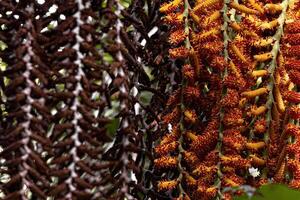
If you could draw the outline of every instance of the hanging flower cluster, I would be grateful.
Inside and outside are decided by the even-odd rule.
[[[246,184],[256,187],[269,182],[287,182],[293,187],[299,187],[297,175],[298,166],[297,155],[298,119],[299,115],[297,86],[299,82],[298,55],[297,48],[299,33],[297,22],[299,3],[287,1],[219,1],[208,0],[195,2],[185,1],[171,1],[161,5],[160,11],[164,13],[166,21],[171,28],[169,39],[173,47],[169,50],[170,58],[184,60],[181,68],[183,80],[181,87],[170,96],[165,116],[164,124],[172,123],[173,131],[162,137],[156,149],[159,153],[155,161],[158,171],[164,169],[164,174],[169,176],[170,170],[178,169],[184,178],[169,180],[163,177],[158,186],[159,191],[163,190],[180,191],[178,198],[195,199],[213,199],[218,198],[231,199],[232,194],[223,192],[223,188],[240,186]],[[188,41],[189,46],[178,46],[183,40]],[[171,180],[173,184],[162,184]],[[183,25],[188,32],[181,30]],[[289,180],[284,175],[289,173]]]
[[[104,199],[128,200],[137,199],[211,200],[218,199],[232,200],[233,196],[243,194],[240,186],[249,185],[256,188],[269,183],[282,183],[296,189],[300,188],[300,0],[294,0],[70,0],[60,1],[56,0],[0,0],[0,194],[0,199],[89,199],[93,200]]]

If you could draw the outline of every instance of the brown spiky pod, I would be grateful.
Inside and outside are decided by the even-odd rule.
[[[143,2],[133,1],[130,8],[117,1],[110,1],[105,3],[100,13],[102,19],[100,29],[103,39],[102,43],[104,52],[110,55],[112,59],[103,63],[109,68],[108,74],[111,78],[112,84],[110,86],[108,95],[113,97],[112,102],[112,107],[113,119],[118,121],[117,130],[114,136],[114,140],[103,155],[103,161],[109,164],[101,169],[105,174],[103,181],[107,187],[102,193],[105,199],[136,199],[140,195],[148,195],[145,191],[146,185],[150,183],[145,183],[145,163],[151,162],[151,148],[152,144],[150,136],[149,143],[145,144],[143,138],[147,133],[145,129],[151,129],[151,123],[157,123],[157,117],[154,111],[141,103],[139,93],[143,91],[157,92],[151,85],[149,77],[145,71],[144,66],[146,62],[156,62],[151,53],[155,54],[162,53],[158,50],[152,52],[144,46],[150,41],[149,28],[155,26],[156,21],[153,25],[150,18],[145,18],[146,11],[142,9]],[[159,13],[154,11],[154,7],[158,6],[157,1],[149,5],[148,13],[156,18]],[[139,20],[136,15],[143,15],[143,19]],[[141,116],[146,113],[153,117],[146,116],[145,119]],[[135,15],[129,15],[134,9]],[[127,31],[131,25],[133,30]],[[147,122],[146,117],[153,121]],[[140,38],[134,34],[141,34]],[[141,11],[136,13],[135,9]],[[160,98],[161,101],[165,100]]]
[[[140,122],[139,123],[141,134],[147,135],[147,142],[141,144],[145,153],[141,152],[136,162],[136,164],[141,164],[136,168],[150,168],[146,171],[141,170],[135,173],[137,181],[136,187],[133,187],[133,193],[139,196],[143,195],[155,198],[153,187],[157,178],[153,176],[152,171],[154,166],[151,153],[156,154],[156,151],[153,151],[153,146],[152,142],[162,133],[160,125],[161,120],[172,120],[172,115],[166,116],[161,116],[161,113],[166,103],[174,105],[178,102],[177,100],[178,96],[173,95],[174,99],[167,102],[168,95],[179,87],[179,83],[181,79],[180,70],[171,60],[168,54],[168,48],[172,45],[173,47],[182,45],[182,36],[175,33],[171,35],[168,34],[166,26],[163,22],[168,19],[160,16],[164,15],[158,10],[160,1],[132,1],[131,5],[127,8],[123,9],[121,13],[123,17],[121,19],[123,26],[120,37],[127,52],[124,56],[127,62],[128,74],[130,78],[129,89],[135,101],[134,108],[136,109],[140,106],[139,111],[133,110],[131,111]],[[161,150],[165,153],[170,150],[177,148],[178,144],[173,142],[167,145],[167,147],[161,146]],[[143,102],[143,94],[150,92],[153,94],[152,98],[146,103]],[[173,115],[178,111],[175,108]],[[135,89],[136,94],[132,93]],[[179,8],[182,8],[180,3]]]

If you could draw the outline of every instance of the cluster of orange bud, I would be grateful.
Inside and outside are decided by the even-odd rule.
[[[295,104],[300,104],[300,93],[296,90],[300,83],[300,24],[294,10],[299,3],[292,5],[287,3],[283,4],[270,0],[263,1],[253,0],[236,2],[232,0],[228,3],[218,0],[211,0],[197,1],[190,5],[187,1],[174,0],[162,5],[161,12],[166,13],[166,22],[171,24],[169,19],[173,19],[169,40],[172,46],[169,52],[171,58],[185,60],[184,65],[180,68],[184,84],[170,96],[167,105],[167,113],[163,118],[163,123],[181,127],[181,132],[168,143],[163,142],[170,136],[164,136],[155,150],[159,156],[154,162],[157,169],[168,168],[184,169],[183,178],[159,183],[160,190],[173,189],[180,184],[188,197],[192,199],[214,199],[226,187],[236,187],[246,183],[255,187],[267,183],[267,178],[272,178],[276,181],[285,181],[284,174],[287,170],[296,169],[294,178],[289,185],[296,187],[300,182],[296,177],[300,176],[300,165],[292,159],[300,153],[298,145],[290,144],[286,145],[287,138],[299,138],[300,128],[288,122],[289,119],[300,120],[300,108]],[[232,195],[226,191],[222,198],[231,199]],[[171,182],[169,188],[160,184]],[[183,45],[184,41],[188,41],[188,47]],[[179,15],[183,15],[179,24]],[[289,155],[288,162],[284,157]]]
[[[283,151],[281,152],[278,160],[280,164],[277,167],[277,174],[281,174],[280,175],[279,181],[287,183],[294,188],[300,189],[300,165],[299,160],[300,152],[299,145],[300,147],[299,139],[300,127],[294,123],[300,118],[298,105],[300,102],[300,96],[299,89],[297,92],[297,87],[300,83],[299,74],[300,76],[300,55],[299,48],[300,40],[299,36],[300,32],[300,16],[296,16],[298,1],[288,10],[287,15],[288,20],[285,25],[285,34],[281,47],[283,50],[279,62],[282,63],[280,74],[276,76],[278,88],[275,92],[277,93],[277,100],[278,98],[278,93],[282,95],[282,100],[278,102],[278,105],[282,105],[288,109],[283,110],[281,108],[282,116],[284,113],[286,117],[282,123],[283,130],[280,139],[281,147],[283,147]],[[286,178],[283,174],[287,172],[291,174],[290,178]],[[278,109],[280,111],[279,106]]]
[[[291,119],[298,120],[300,119],[300,107],[293,105],[295,106],[291,106],[288,111],[288,114]]]

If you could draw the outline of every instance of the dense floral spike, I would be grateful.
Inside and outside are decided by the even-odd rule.
[[[0,5],[0,138],[2,174],[9,179],[1,181],[1,193],[4,199],[174,199],[182,200],[195,199],[232,199],[234,194],[223,192],[224,188],[245,185],[258,187],[270,181],[286,183],[291,187],[300,189],[299,106],[300,46],[300,0],[261,1],[255,0],[240,1],[234,0],[163,0],[159,1],[135,0],[128,2],[100,0],[34,1],[1,0]]]
[[[184,64],[183,66],[180,64],[182,75],[181,87],[173,92],[170,96],[166,106],[168,106],[165,113],[162,117],[165,127],[168,127],[168,134],[161,140],[159,145],[155,147],[157,153],[157,157],[154,161],[154,166],[157,173],[161,174],[161,168],[171,168],[179,171],[179,175],[175,175],[176,179],[172,178],[172,181],[160,181],[157,183],[158,192],[163,192],[166,190],[173,190],[176,188],[180,190],[179,195],[171,198],[178,199],[189,197],[189,195],[185,193],[183,184],[186,180],[193,180],[192,182],[188,181],[188,185],[195,183],[194,179],[186,173],[182,172],[184,151],[183,150],[183,129],[184,123],[189,124],[194,124],[198,122],[197,110],[187,108],[183,108],[183,100],[191,103],[195,102],[195,99],[200,100],[200,92],[198,87],[192,87],[194,86],[187,87],[188,84],[192,85],[196,82],[196,77],[199,72],[200,67],[198,59],[195,57],[195,53],[189,44],[188,15],[188,8],[189,6],[188,1],[184,1],[184,10],[178,8],[171,10],[173,11],[166,16],[170,24],[177,24],[176,26],[171,27],[169,38],[169,40],[173,47],[169,49],[169,54],[170,58],[176,60],[183,60]],[[183,26],[176,22],[176,23],[170,21],[178,21],[174,17],[172,19],[168,16],[183,16]],[[162,174],[162,179],[170,180],[170,178]],[[171,3],[161,5],[161,10],[167,5],[173,4]],[[168,143],[169,138],[172,138],[173,143]],[[175,132],[177,137],[168,137],[174,134]],[[198,64],[196,69],[192,64]],[[164,153],[159,153],[160,148]],[[192,62],[189,61],[190,58]]]
[[[96,33],[98,16],[94,6],[80,1],[67,1],[63,4],[50,2],[41,5],[34,1],[25,2],[17,4],[13,1],[6,1],[6,6],[1,7],[1,15],[10,20],[14,21],[13,16],[17,16],[22,20],[19,22],[27,25],[22,27],[8,25],[6,30],[1,31],[9,48],[11,57],[5,56],[4,60],[10,65],[3,74],[10,80],[5,86],[5,94],[10,100],[6,101],[4,105],[9,113],[5,119],[5,132],[0,143],[5,148],[1,157],[6,158],[8,164],[20,160],[19,167],[7,172],[12,182],[3,187],[4,196],[9,197],[11,193],[18,192],[22,199],[73,198],[85,198],[94,199],[101,193],[96,189],[97,181],[94,176],[102,176],[93,166],[100,165],[98,153],[102,151],[101,146],[110,140],[104,127],[110,120],[103,117],[102,111],[109,104],[108,99],[103,98],[105,88],[100,87],[93,82],[102,81],[101,75],[105,70],[95,62],[101,58],[95,47],[100,38]],[[55,8],[54,14],[47,13],[50,7]],[[4,13],[5,12],[13,12],[11,16]],[[7,142],[17,142],[8,146]],[[14,152],[13,154],[8,154],[7,150]],[[12,105],[17,105],[13,112]],[[93,115],[96,110],[100,115]],[[24,191],[27,186],[29,193]],[[21,175],[19,180],[14,178]],[[31,192],[31,197],[26,196]],[[96,192],[92,194],[93,188]]]
[[[160,181],[158,184],[158,191],[162,191],[174,189],[177,187],[178,183],[176,180],[172,180],[170,181]]]

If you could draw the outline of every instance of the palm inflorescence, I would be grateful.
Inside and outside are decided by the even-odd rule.
[[[241,186],[248,185],[256,188],[269,183],[281,183],[300,190],[300,0],[92,0],[0,0],[0,179],[0,198],[5,200],[108,199],[123,199],[229,200],[244,193]]]

